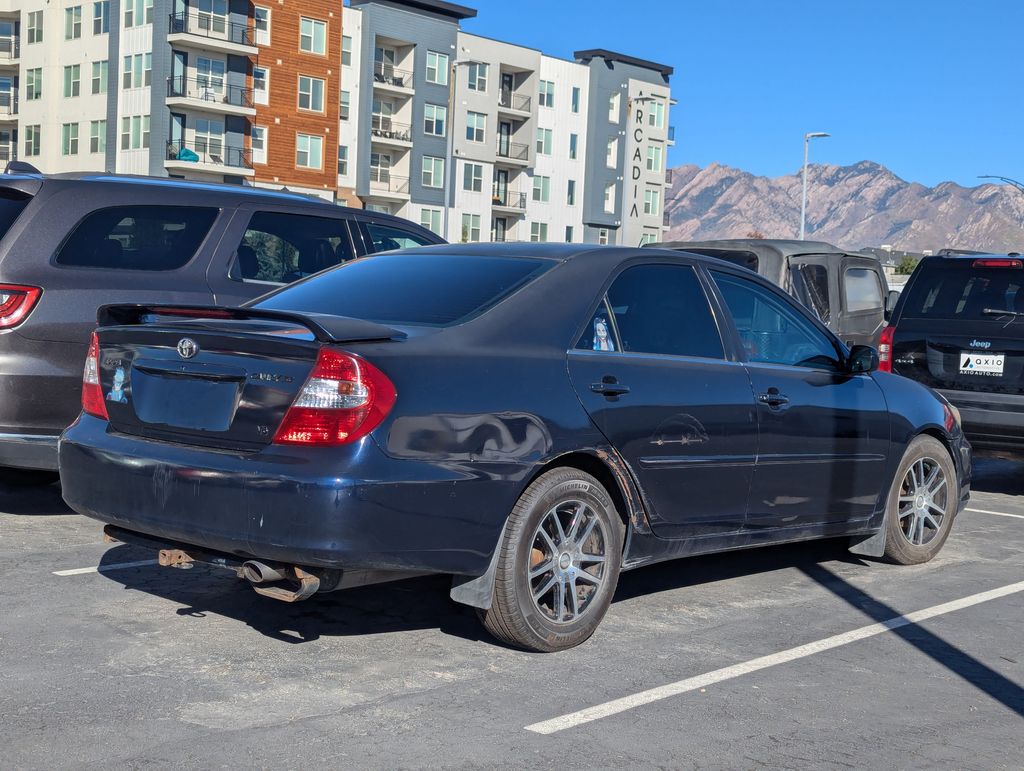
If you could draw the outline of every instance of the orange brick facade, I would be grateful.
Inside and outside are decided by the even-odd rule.
[[[256,104],[255,125],[266,130],[265,164],[254,158],[255,182],[337,194],[338,112],[341,72],[342,3],[337,0],[266,0],[253,5],[269,10],[268,41],[260,39],[258,66],[268,70],[268,104]],[[323,137],[323,151],[319,170],[297,165],[297,138],[299,134]],[[302,18],[326,23],[324,54],[303,50],[299,42]],[[322,110],[304,109],[299,106],[299,80],[302,75],[323,81]]]

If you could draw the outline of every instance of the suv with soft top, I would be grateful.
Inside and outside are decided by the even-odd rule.
[[[961,411],[965,434],[976,449],[1015,454],[1024,453],[1024,258],[1017,254],[1001,255],[957,255],[926,257],[919,263],[897,303],[888,327],[883,331],[879,348],[881,368],[916,380],[935,389]]]
[[[57,465],[57,437],[79,412],[81,372],[98,307],[109,302],[165,302],[236,305],[321,270],[369,253],[444,242],[438,236],[416,224],[388,215],[336,206],[307,196],[246,187],[110,175],[45,175],[0,174],[0,369],[0,478],[16,483],[52,482]]]

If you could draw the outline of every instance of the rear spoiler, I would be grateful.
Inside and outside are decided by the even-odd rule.
[[[332,343],[395,340],[405,339],[408,334],[382,324],[365,320],[327,314],[266,310],[251,308],[231,308],[215,306],[199,306],[160,304],[112,304],[99,307],[97,321],[100,327],[141,325],[149,322],[144,317],[152,315],[199,319],[242,321],[249,320],[276,321],[298,325],[310,331],[317,341],[323,343]]]

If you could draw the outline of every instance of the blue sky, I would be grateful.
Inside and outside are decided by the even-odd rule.
[[[672,164],[720,162],[769,176],[794,172],[802,163],[802,134],[825,130],[834,136],[812,144],[812,162],[846,164],[867,159],[883,164],[905,179],[932,185],[947,179],[973,187],[979,174],[999,174],[1024,181],[1024,0],[710,0],[627,2],[620,0],[461,0],[479,11],[478,17],[464,23],[465,30],[534,47],[568,59],[576,49],[606,48],[675,66],[671,89],[679,103],[671,115],[678,141],[670,158]]]

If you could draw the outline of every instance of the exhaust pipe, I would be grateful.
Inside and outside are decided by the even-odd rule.
[[[243,563],[242,568],[242,573],[244,578],[253,584],[271,583],[285,580],[289,577],[284,573],[284,568],[276,568],[255,560],[250,560]]]

